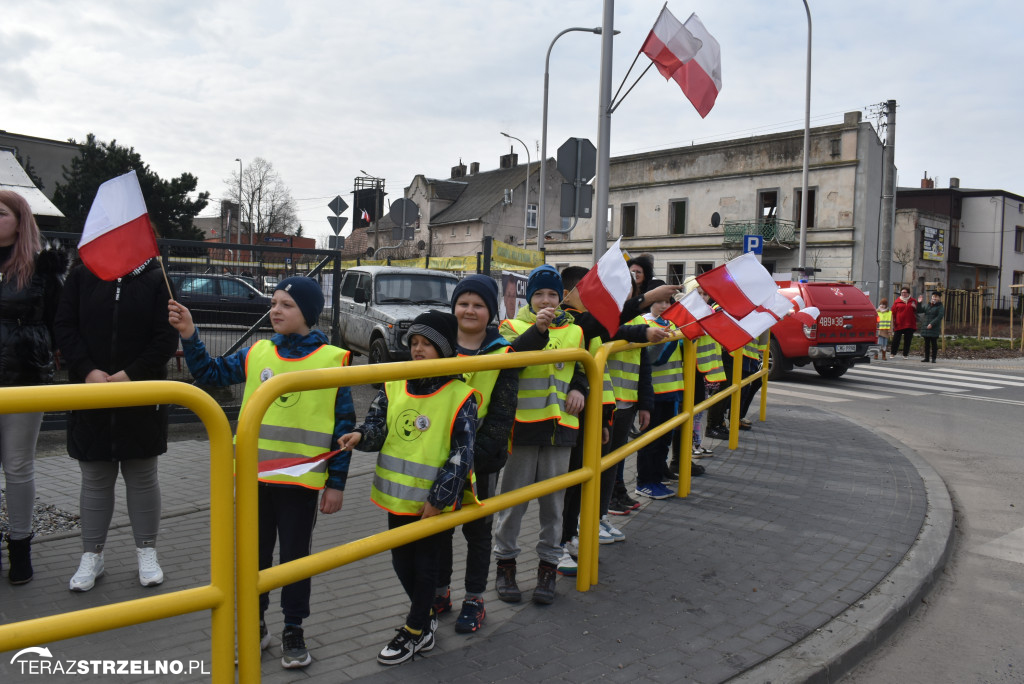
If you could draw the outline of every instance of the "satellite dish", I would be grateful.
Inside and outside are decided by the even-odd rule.
[[[419,208],[414,201],[404,198],[400,198],[390,204],[389,218],[397,227],[404,228],[414,225],[419,217]]]
[[[425,241],[421,240],[416,244],[417,251],[418,250],[423,251],[421,250],[425,249],[426,245]]]
[[[373,256],[375,251],[373,247],[368,247],[366,251],[366,255],[367,257],[371,257]]]
[[[721,218],[718,212],[714,212],[711,217],[711,223],[712,227],[718,227],[721,222]]]

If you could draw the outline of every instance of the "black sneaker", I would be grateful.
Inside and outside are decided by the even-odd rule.
[[[455,631],[458,633],[471,633],[477,631],[481,626],[486,614],[483,600],[474,600],[468,599],[463,602],[461,611],[455,623]]]
[[[637,509],[641,506],[641,502],[637,500],[630,497],[627,492],[623,489],[619,494],[619,500],[624,506],[628,506],[629,510],[633,510]]]
[[[624,516],[629,514],[632,509],[629,505],[625,504],[616,494],[613,494],[609,501],[608,508],[608,513],[612,515]]]
[[[719,427],[717,428],[711,428],[706,431],[706,436],[716,439],[723,440],[729,440],[729,432],[723,427]]]
[[[452,607],[450,588],[442,595],[435,595],[432,606],[435,615],[439,615],[451,611]]]
[[[495,588],[500,600],[507,603],[516,603],[520,602],[522,596],[516,580],[516,565],[515,560],[506,560],[497,562]]]
[[[286,625],[282,635],[282,656],[281,663],[283,668],[290,669],[307,667],[311,662],[311,657],[304,640],[304,633],[302,628],[294,625]]]
[[[400,664],[413,657],[418,638],[422,638],[422,633],[419,637],[412,635],[404,626],[396,630],[396,635],[382,650],[377,656],[377,660],[380,664],[388,666]]]

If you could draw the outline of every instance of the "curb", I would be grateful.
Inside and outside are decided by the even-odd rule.
[[[955,529],[955,516],[949,491],[941,477],[928,462],[912,450],[883,433],[876,433],[888,442],[916,468],[924,484],[928,506],[926,515],[917,539],[897,567],[857,603],[802,641],[729,680],[730,684],[771,684],[775,682],[805,682],[809,684],[825,684],[838,681],[878,647],[915,611],[920,601],[936,583],[952,552]],[[855,422],[844,416],[833,414],[836,419]]]

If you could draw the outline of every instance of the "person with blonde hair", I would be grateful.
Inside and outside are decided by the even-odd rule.
[[[0,189],[0,387],[47,384],[52,381],[54,366],[53,323],[67,265],[66,256],[59,250],[43,250],[38,228],[28,203],[19,193]],[[34,474],[35,450],[43,413],[0,414],[0,464],[4,470],[9,526],[6,536],[10,569],[8,579],[12,585],[28,583],[33,575],[31,560],[32,514],[35,495]]]

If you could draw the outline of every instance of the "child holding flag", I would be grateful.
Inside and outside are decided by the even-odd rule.
[[[265,415],[259,438],[259,570],[272,566],[275,543],[280,543],[279,559],[282,564],[309,555],[317,513],[332,514],[341,509],[351,453],[347,450],[327,454],[338,437],[350,431],[356,420],[349,387],[307,391],[278,398]],[[283,279],[273,292],[270,315],[274,336],[227,356],[212,359],[203,344],[188,309],[172,299],[168,304],[168,320],[181,336],[186,363],[197,383],[218,386],[246,383],[242,405],[261,383],[277,374],[300,370],[334,368],[350,364],[350,351],[329,345],[325,333],[315,328],[325,301],[318,282],[302,276]],[[282,667],[290,669],[308,666],[312,660],[304,640],[302,620],[310,615],[311,579],[307,579],[282,587],[281,602],[285,625],[282,635]],[[264,651],[271,642],[264,615],[269,605],[269,593],[260,595],[260,647]]]

